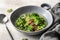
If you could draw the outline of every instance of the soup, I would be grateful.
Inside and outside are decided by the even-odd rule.
[[[30,32],[37,31],[41,30],[46,27],[48,23],[47,24],[46,18],[41,15],[38,15],[38,13],[28,13],[30,14],[25,13],[25,14],[20,15],[18,19],[17,17],[16,23],[15,21],[16,27],[20,30],[22,30],[26,32]]]

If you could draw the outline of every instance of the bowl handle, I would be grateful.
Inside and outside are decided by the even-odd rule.
[[[45,3],[41,4],[41,7],[47,10],[51,9],[51,6],[49,5],[50,4]]]

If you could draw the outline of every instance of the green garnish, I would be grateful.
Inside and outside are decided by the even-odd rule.
[[[22,40],[29,40],[27,38],[23,38]]]
[[[12,9],[8,9],[7,12],[10,13],[14,10]]]

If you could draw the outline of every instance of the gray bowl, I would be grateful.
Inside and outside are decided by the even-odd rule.
[[[49,28],[50,26],[53,22],[53,18],[50,12],[40,7],[36,6],[25,6],[17,9],[12,13],[10,18],[12,23],[14,26],[18,31],[28,35],[35,35],[40,34]],[[21,15],[25,13],[32,13],[30,12],[35,12],[39,14],[39,15],[43,15],[47,20],[48,24],[45,28],[39,31],[35,32],[25,32],[22,30],[17,29],[15,25],[15,22],[17,18]]]

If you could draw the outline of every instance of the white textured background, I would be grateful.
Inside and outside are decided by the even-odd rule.
[[[0,0],[0,12],[2,12],[7,15],[8,19],[10,16],[10,14],[6,12],[7,9],[12,8],[14,10],[17,8],[28,5],[35,5],[39,6],[43,3],[47,3],[51,5],[52,8],[56,3],[60,2],[59,0]],[[7,24],[7,25],[9,28],[9,29],[13,36],[15,40],[21,40],[23,38],[28,38],[30,40],[38,40],[39,36],[28,36],[23,34],[19,32],[15,29],[14,28],[11,23],[10,20]],[[0,25],[0,40],[11,40],[11,39],[5,27],[5,25],[1,24]]]

